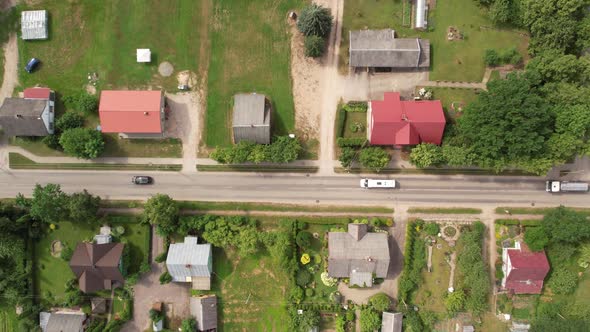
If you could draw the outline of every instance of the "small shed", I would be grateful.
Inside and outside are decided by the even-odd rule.
[[[23,11],[21,14],[21,38],[24,40],[43,40],[48,38],[48,19],[46,10],[35,10],[33,11]]]
[[[147,63],[151,62],[151,50],[149,49],[137,49],[136,52],[136,58],[138,63]]]
[[[91,312],[95,314],[101,314],[106,313],[106,299],[101,297],[93,297],[95,298],[91,298]]]
[[[270,144],[271,138],[271,105],[264,95],[255,93],[249,94],[238,94],[234,96],[233,119],[233,131],[234,143],[238,143],[241,141],[249,141],[261,144]]]

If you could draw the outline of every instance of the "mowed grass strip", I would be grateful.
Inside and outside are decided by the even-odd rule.
[[[214,3],[209,33],[211,46],[208,79],[205,142],[210,147],[231,145],[231,120],[233,97],[236,93],[247,93],[254,92],[264,94],[272,103],[273,108],[272,121],[272,135],[284,135],[292,132],[294,128],[294,109],[290,73],[290,35],[286,17],[289,10],[300,7],[304,2],[297,0],[223,0]]]
[[[176,81],[174,76],[167,80],[156,74],[159,62],[168,61],[178,70],[189,70],[197,72],[199,68],[200,35],[198,31],[200,17],[201,1],[187,0],[169,1],[147,0],[87,0],[78,2],[62,1],[48,1],[30,6],[24,6],[22,10],[37,9],[46,9],[50,14],[49,39],[45,41],[19,41],[20,64],[33,57],[39,57],[43,65],[33,74],[28,74],[19,66],[22,87],[32,86],[36,84],[47,85],[62,94],[81,91],[88,82],[87,78],[88,72],[96,72],[99,78],[97,88],[144,88],[175,87]],[[151,64],[136,63],[136,48],[150,48],[152,53]]]
[[[408,209],[408,213],[414,213],[437,214],[481,214],[483,210],[476,208],[464,208],[460,207],[442,208],[416,207],[412,207]]]
[[[10,152],[9,155],[9,167],[12,169],[50,169],[73,170],[142,170],[165,171],[180,171],[183,165],[177,164],[114,164],[108,163],[38,163],[18,153]]]
[[[494,27],[486,11],[481,9],[474,0],[453,0],[437,1],[435,6],[429,8],[428,26],[431,31],[417,31],[408,26],[402,26],[404,1],[392,0],[388,1],[374,0],[347,0],[344,4],[344,18],[340,51],[339,67],[342,72],[347,71],[348,62],[349,30],[392,28],[399,38],[408,38],[419,37],[430,40],[431,46],[431,67],[430,80],[473,82],[481,82],[485,71],[485,64],[483,58],[486,49],[504,50],[515,46],[524,57],[527,53],[528,37],[519,31]],[[464,35],[463,40],[447,41],[447,29],[452,26],[456,28]],[[456,8],[461,8],[460,14]]]
[[[497,207],[494,211],[498,214],[506,214],[506,211],[509,211],[510,214],[517,215],[521,214],[538,215],[544,215],[558,207],[557,206],[553,208],[531,207]],[[574,210],[585,214],[590,216],[590,208],[569,208]]]

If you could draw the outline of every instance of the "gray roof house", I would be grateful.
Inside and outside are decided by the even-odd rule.
[[[378,278],[386,278],[390,261],[390,255],[388,237],[387,233],[368,233],[368,225],[364,224],[348,224],[348,232],[328,232],[328,249],[329,253],[328,262],[328,273],[330,277],[339,278],[349,278],[349,286],[372,287],[373,281],[373,274]]]
[[[42,40],[48,38],[48,18],[46,10],[35,10],[33,11],[23,11],[21,14],[21,38],[24,40]]]
[[[403,314],[401,313],[397,313],[383,312],[382,315],[382,323],[381,332],[402,332],[402,326]]]
[[[249,141],[261,144],[270,144],[271,138],[271,106],[269,101],[261,94],[252,93],[250,94],[238,94],[234,96],[233,117],[233,122],[232,126],[233,130],[234,143],[238,143],[241,141]]]
[[[54,93],[50,89],[44,88],[29,88],[24,90],[24,98],[6,98],[0,108],[0,128],[5,136],[9,137],[14,136],[46,136],[54,133],[54,123],[55,119],[54,108]]]
[[[79,312],[40,312],[39,316],[40,320],[40,326],[43,332],[80,332],[84,331],[84,323],[86,319],[86,314]]]
[[[204,295],[206,296],[194,297],[190,297],[190,312],[192,316],[194,316],[197,322],[197,331],[216,331],[217,327],[217,299],[215,295]]]
[[[210,278],[212,271],[212,249],[210,244],[197,244],[198,237],[186,236],[183,243],[171,244],[168,251],[166,263],[167,269],[172,277],[174,282],[192,282],[193,289],[204,290],[210,290]]]
[[[386,29],[382,30],[358,30],[349,32],[349,63],[350,67],[359,68],[384,68],[407,69],[428,69],[430,66],[430,45],[429,40],[414,38],[395,38],[395,31],[391,29]]]

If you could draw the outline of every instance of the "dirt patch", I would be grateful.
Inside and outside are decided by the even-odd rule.
[[[187,85],[190,87],[196,86],[197,82],[197,75],[193,72],[186,70],[178,73],[177,76],[178,85]]]
[[[164,77],[168,77],[171,76],[174,71],[174,68],[172,64],[166,61],[163,62],[159,64],[158,70],[159,74]]]
[[[95,86],[91,84],[87,84],[85,88],[86,92],[90,94],[91,95],[96,95],[97,91]]]
[[[56,240],[52,242],[51,247],[51,255],[54,257],[61,257],[61,253],[63,249],[63,245],[61,241],[57,240]]]
[[[5,60],[4,65],[4,74],[1,87],[0,88],[0,104],[3,102],[4,98],[11,97],[15,87],[18,85],[18,78],[17,71],[18,55],[17,38],[15,33],[11,33],[8,42],[3,46]]]
[[[304,37],[296,28],[293,21],[289,20],[291,23],[291,71],[293,82],[293,94],[295,109],[296,127],[298,131],[302,132],[306,139],[317,139],[319,134],[320,118],[321,93],[320,88],[320,79],[322,72],[322,68],[319,62],[315,59],[309,58],[304,55]]]

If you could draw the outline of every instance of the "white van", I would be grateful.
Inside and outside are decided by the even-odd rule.
[[[396,181],[394,180],[369,179],[366,178],[360,180],[360,187],[363,188],[367,189],[376,188],[382,188],[391,189],[396,188]]]

